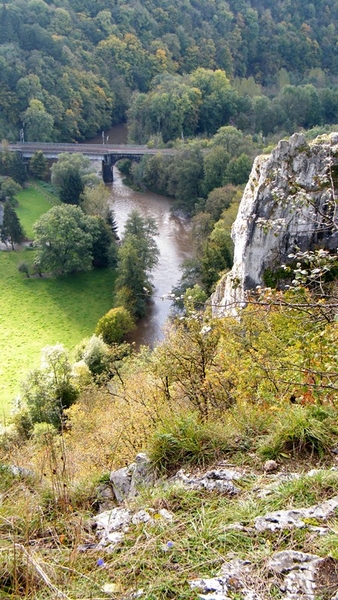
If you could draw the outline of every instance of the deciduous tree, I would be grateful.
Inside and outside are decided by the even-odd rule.
[[[90,161],[89,158],[79,153],[70,154],[66,152],[59,155],[58,160],[51,168],[51,179],[52,183],[59,191],[64,193],[66,198],[70,197],[72,193],[72,181],[76,186],[77,191],[76,196],[79,200],[79,195],[83,192],[85,185],[95,185],[99,183],[99,179],[96,175],[95,170]]]
[[[107,312],[104,316],[99,319],[95,331],[96,335],[101,336],[106,344],[120,343],[122,341],[126,334],[130,333],[135,327],[135,323],[129,311],[123,307],[116,307]]]
[[[32,424],[45,422],[51,424],[58,429],[61,428],[64,411],[67,408],[77,399],[78,392],[72,379],[71,370],[68,353],[64,347],[59,343],[54,346],[47,346],[42,351],[41,367],[31,372],[28,376],[22,387],[22,392],[19,398],[19,405],[22,409],[27,405],[28,414]]]
[[[40,270],[50,272],[56,275],[65,275],[80,271],[86,271],[92,269],[93,255],[93,246],[99,235],[99,230],[97,218],[85,215],[80,208],[70,205],[61,205],[54,207],[42,216],[34,226],[35,239],[33,244],[37,247],[36,264]]]
[[[23,114],[23,121],[26,131],[26,135],[29,141],[42,142],[46,142],[51,140],[54,119],[46,110],[42,102],[37,99],[32,99],[29,104],[29,106]]]

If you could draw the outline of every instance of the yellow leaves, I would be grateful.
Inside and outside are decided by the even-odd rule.
[[[158,48],[155,55],[156,59],[159,64],[159,65],[162,70],[166,70],[168,65],[168,61],[166,53],[164,49],[160,48]]]

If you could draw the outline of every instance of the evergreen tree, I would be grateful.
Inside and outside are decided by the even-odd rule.
[[[29,169],[33,175],[39,179],[43,179],[47,173],[48,167],[48,162],[41,151],[37,151],[29,161]]]
[[[3,220],[1,231],[1,240],[6,243],[9,240],[14,251],[14,245],[16,243],[21,243],[24,239],[25,235],[22,226],[14,208],[9,202],[6,202],[4,207]]]
[[[113,251],[112,246],[116,246],[116,241],[112,232],[108,224],[101,217],[96,217],[99,233],[95,240],[93,244],[92,252],[93,256],[93,266],[98,268],[102,268],[112,266],[111,264]]]
[[[59,194],[62,201],[67,204],[71,204],[78,205],[80,201],[80,197],[84,190],[84,184],[81,176],[78,170],[68,170],[64,175]]]
[[[150,272],[158,262],[158,258],[159,252],[154,237],[158,233],[155,221],[151,218],[144,218],[136,211],[132,211],[127,220],[125,227],[123,241],[118,253],[118,275],[115,287],[116,294],[115,301],[117,306],[122,305],[129,310],[132,315],[137,318],[144,316],[147,304],[151,294]]]

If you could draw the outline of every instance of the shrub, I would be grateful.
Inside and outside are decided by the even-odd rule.
[[[197,415],[193,413],[186,416],[180,416],[175,419],[168,420],[154,434],[149,446],[149,456],[155,468],[160,472],[171,473],[179,469],[185,464],[197,466],[203,466],[214,461],[218,460],[229,451],[230,445],[224,429],[214,423],[204,424],[199,421]]]
[[[338,432],[334,425],[334,421],[329,418],[323,418],[322,412],[317,416],[312,406],[308,408],[300,406],[296,406],[292,409],[290,408],[287,414],[283,414],[279,420],[275,422],[275,430],[268,436],[263,439],[258,448],[258,453],[265,458],[275,459],[284,453],[289,453],[295,456],[300,456],[306,454],[315,454],[321,457],[330,450],[334,443],[334,439]]]
[[[102,337],[104,342],[108,344],[112,344],[121,342],[125,336],[125,335],[129,333],[134,329],[135,325],[133,318],[127,309],[122,307],[118,307],[110,310],[99,320],[96,327],[95,334]]]
[[[28,279],[30,277],[29,270],[29,266],[24,262],[20,262],[18,266],[18,271],[22,273],[25,273]]]
[[[76,357],[78,361],[83,360],[93,374],[100,374],[106,370],[109,366],[110,353],[109,352],[109,347],[103,340],[101,335],[98,336],[94,334],[89,340],[85,340],[76,348]]]

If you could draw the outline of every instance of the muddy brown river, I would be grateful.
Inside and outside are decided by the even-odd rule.
[[[150,192],[140,193],[134,191],[123,183],[121,173],[114,166],[114,181],[111,185],[111,200],[119,230],[120,237],[122,236],[125,222],[131,211],[136,209],[145,217],[154,217],[158,226],[159,234],[156,239],[160,252],[159,262],[153,273],[152,281],[154,286],[154,291],[147,316],[139,321],[132,338],[137,346],[144,345],[153,346],[163,338],[163,329],[170,313],[172,304],[169,299],[163,299],[179,281],[181,276],[180,266],[185,259],[189,258],[193,255],[192,250],[191,229],[189,220],[174,215],[171,210],[173,201],[165,197]]]
[[[152,347],[164,337],[164,328],[171,311],[172,303],[169,299],[163,299],[179,281],[181,276],[180,266],[184,260],[193,256],[190,220],[172,214],[172,201],[166,197],[149,192],[140,193],[134,191],[123,183],[121,174],[114,166],[114,181],[111,185],[111,200],[119,230],[120,237],[122,237],[124,226],[127,218],[131,211],[137,209],[144,217],[152,216],[158,225],[159,235],[156,239],[160,252],[159,262],[152,274],[152,282],[154,286],[154,290],[147,316],[139,321],[136,329],[130,338],[137,346],[148,345]],[[117,125],[85,143],[99,143],[103,142],[111,144],[127,144],[127,130],[125,125]]]

